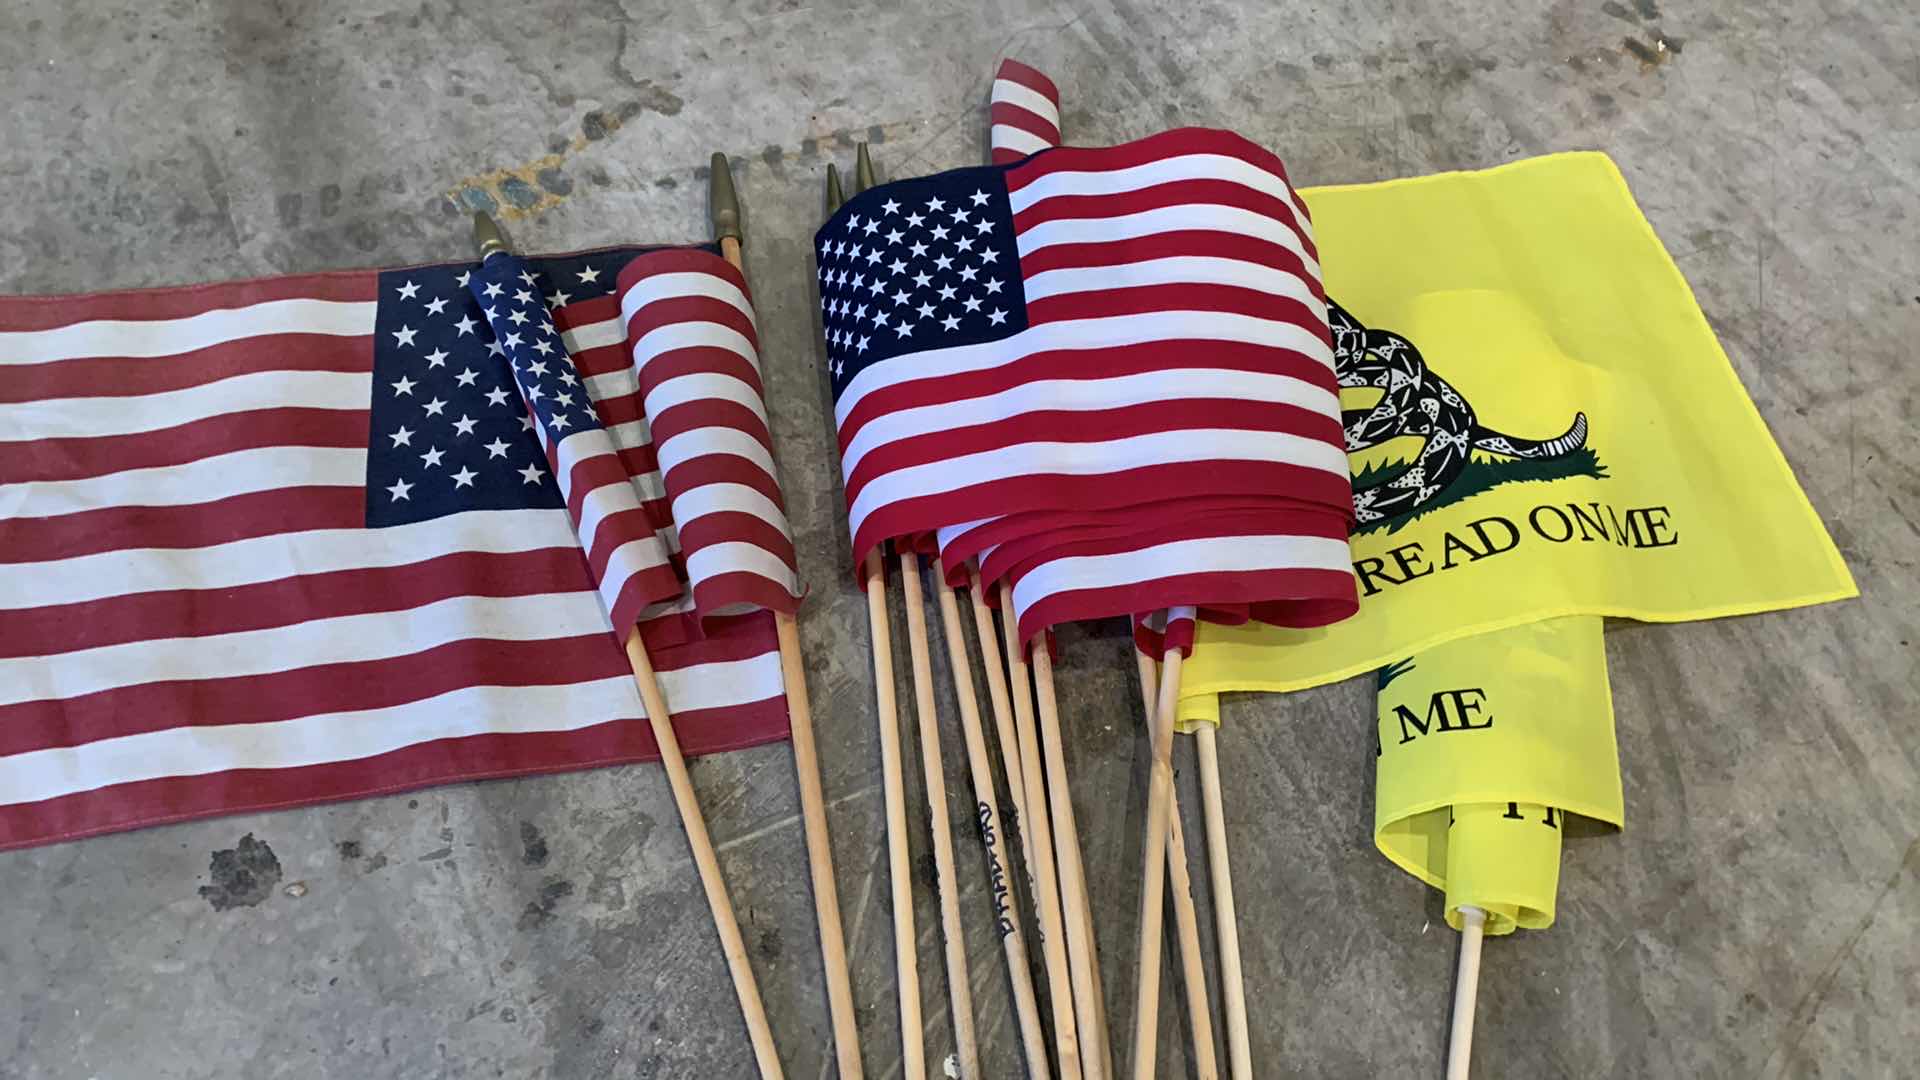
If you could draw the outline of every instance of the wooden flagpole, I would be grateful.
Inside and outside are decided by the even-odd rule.
[[[937,590],[949,662],[953,670],[970,771],[977,800],[976,815],[989,862],[990,891],[1011,982],[1013,1003],[1030,1077],[1043,1078],[1049,1075],[1044,1031],[1036,1001],[1022,922],[1016,905],[1011,866],[1005,848],[1005,818],[999,811],[992,769],[983,732],[971,662],[966,647],[955,591],[936,565]]]
[[[1183,984],[1185,988],[1193,1041],[1195,1072],[1202,1080],[1217,1080],[1219,1073],[1195,903],[1193,897],[1177,794],[1170,792],[1167,866],[1169,883],[1171,887],[1177,937],[1181,947]],[[1158,674],[1155,660],[1137,648],[1135,652],[1144,709],[1143,719],[1151,735],[1151,718],[1155,708]]]
[[[977,565],[970,565],[971,601],[998,732],[999,742],[1018,821],[1023,860],[1029,875],[1030,891],[1041,933],[1041,947],[1047,978],[1060,1080],[1080,1080],[1082,1073],[1057,883],[1033,718],[1031,692],[1012,622],[1008,620],[1008,670],[1003,672],[996,632]],[[1008,671],[1012,676],[1011,692],[1008,686]]]
[[[791,737],[825,977],[838,1071],[841,1080],[859,1080],[863,1075],[859,1039],[827,821],[826,806],[797,621],[794,613],[775,611],[774,616],[788,706]],[[710,161],[710,213],[723,258],[746,278],[741,249],[744,234],[739,205],[727,156],[716,151]]]
[[[1485,921],[1485,912],[1478,907],[1463,906],[1459,909],[1463,919],[1451,1027],[1449,1052],[1446,1080],[1468,1080]]]
[[[737,918],[674,731],[667,705],[638,627],[634,627],[625,638],[625,649],[698,872],[763,1080],[777,1080],[784,1076]],[[503,233],[488,214],[474,214],[475,237],[481,259],[509,249]]]
[[[1171,746],[1181,678],[1182,654],[1172,649],[1164,658],[1157,705],[1151,726],[1148,798],[1143,840],[1143,860],[1132,1068],[1135,1080],[1152,1080],[1155,1073],[1160,981],[1160,953],[1165,889],[1160,871],[1168,839],[1171,796]]]
[[[1059,725],[1051,677],[1051,665],[1043,640],[1029,655],[1021,649],[1010,585],[1003,581],[1000,586],[1002,621],[1005,633],[1022,756],[1022,769],[1028,785],[1029,823],[1050,833],[1054,857],[1042,872],[1057,879],[1061,908],[1061,937],[1065,938],[1071,999],[1074,1007],[1082,1076],[1101,1079],[1111,1074],[1103,1044],[1104,1019],[1094,973],[1089,965],[1092,937],[1082,876],[1073,872],[1079,867],[1077,842],[1062,830],[1073,830],[1070,803],[1062,809],[1061,800],[1070,799],[1060,755]],[[1021,709],[1027,700],[1029,671],[1038,696],[1040,718],[1036,724],[1031,707]],[[1047,664],[1042,684],[1040,663]]]
[[[959,912],[958,892],[936,710],[920,563],[917,553],[905,548],[898,551],[909,640],[919,737],[947,969],[949,995],[959,1072],[963,1080],[979,1079],[978,1049],[963,928]],[[867,142],[858,143],[854,190],[857,195],[876,184],[876,175]]]
[[[1233,1080],[1251,1080],[1252,1073],[1248,1024],[1234,894],[1227,843],[1217,747],[1217,730],[1212,723],[1203,723],[1195,733],[1213,904],[1223,987],[1223,1008]],[[1173,833],[1177,840],[1177,822]]]
[[[889,615],[887,610],[884,565],[878,550],[868,554],[863,564],[875,677],[877,716],[881,748],[883,793],[886,815],[898,1007],[902,1047],[901,1069],[903,1080],[926,1080],[923,1024],[918,973],[909,848]],[[837,211],[843,200],[837,169],[830,164],[827,171],[827,212]]]
[[[747,1027],[761,1077],[774,1080],[784,1076],[739,926],[672,724],[671,718],[640,633],[637,628],[627,638],[626,650],[698,871]]]

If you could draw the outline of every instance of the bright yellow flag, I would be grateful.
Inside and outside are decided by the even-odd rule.
[[[1359,523],[1351,544],[1363,600],[1355,618],[1314,631],[1204,625],[1183,681],[1183,722],[1217,720],[1219,691],[1298,689],[1365,673],[1449,641],[1563,615],[1611,615],[1658,622],[1705,618],[1824,602],[1857,594],[1849,573],[1731,367],[1684,279],[1639,211],[1613,163],[1601,153],[1551,155],[1484,171],[1307,191],[1333,312]]]
[[[1600,617],[1577,616],[1534,623],[1450,642],[1381,669],[1379,676],[1375,843],[1399,867],[1446,893],[1445,918],[1458,930],[1460,906],[1475,906],[1487,912],[1486,933],[1544,928],[1553,922],[1562,835],[1572,821],[1619,829],[1623,820],[1623,799]]]

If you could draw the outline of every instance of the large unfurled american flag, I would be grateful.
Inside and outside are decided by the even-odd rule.
[[[1353,586],[1345,538],[1351,499],[1318,263],[1307,213],[1273,155],[1231,132],[1184,129],[1111,149],[1051,149],[1008,166],[965,169],[879,187],[850,200],[816,235],[824,325],[856,558],[886,539],[935,535],[950,565],[1020,536],[1023,523],[1043,521],[1047,552],[1008,568],[1024,637],[1054,622],[1265,594],[1301,622],[1323,622],[1350,612]],[[1169,520],[1161,508],[1189,499],[1242,501],[1234,513]],[[989,522],[1015,526],[1014,534],[966,548],[960,542]]]
[[[452,264],[100,295],[0,299],[0,849],[195,816],[340,799],[442,782],[653,759],[657,755],[629,669],[559,486],[499,339],[469,289],[479,268]],[[637,248],[525,261],[529,280],[501,283],[505,325],[553,324],[521,344],[529,364],[556,357],[528,383],[574,424],[594,417],[666,550],[675,550],[669,507],[642,412],[614,282]],[[773,625],[765,613],[695,626],[673,610],[654,610],[641,623],[685,749],[706,753],[785,737],[786,713]],[[609,487],[604,450],[596,458],[593,488]]]

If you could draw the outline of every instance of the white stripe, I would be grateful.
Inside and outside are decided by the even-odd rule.
[[[990,146],[996,149],[1006,149],[1022,155],[1029,155],[1051,148],[1054,144],[1039,136],[1020,128],[1004,124],[993,124],[990,131]]]
[[[669,473],[678,466],[694,459],[722,455],[741,458],[766,475],[777,478],[774,462],[765,446],[750,434],[737,428],[717,425],[687,430],[660,444],[656,449],[662,473]]]
[[[991,87],[990,102],[1011,104],[1032,113],[1045,120],[1057,130],[1061,127],[1057,104],[1043,93],[1025,85],[1006,78],[996,78]]]
[[[651,360],[672,350],[696,348],[718,348],[744,357],[757,373],[760,366],[757,353],[749,340],[734,329],[717,323],[693,321],[668,324],[649,331],[635,342],[631,352],[636,369],[642,369]]]
[[[609,614],[618,602],[621,591],[632,578],[663,565],[667,562],[664,545],[658,535],[650,531],[646,536],[627,541],[615,547],[608,557],[606,569],[599,582],[598,590]]]
[[[311,620],[286,626],[199,637],[149,639],[48,656],[0,660],[0,706],[45,699],[67,699],[94,692],[160,681],[242,677],[318,665],[368,661],[415,654],[445,644],[474,638],[521,641],[607,631],[610,623],[598,597],[590,591],[517,597],[457,597],[402,611],[367,613]]]
[[[1326,340],[1299,325],[1231,313],[1196,311],[1168,311],[1043,323],[1006,340],[948,347],[908,354],[869,365],[852,378],[835,403],[835,426],[843,431],[848,414],[869,394],[900,384],[994,368],[1034,354],[1056,350],[1096,350],[1167,341],[1225,341],[1291,350],[1317,359],[1332,371],[1331,349]]]
[[[697,584],[722,574],[738,572],[752,574],[769,579],[790,594],[797,594],[798,590],[793,569],[771,551],[757,545],[745,542],[727,542],[706,547],[687,555],[688,576]]]
[[[301,486],[362,487],[366,481],[367,451],[357,448],[272,447],[237,451],[178,465],[129,470],[97,477],[65,481],[9,485],[21,497],[8,516],[48,517],[110,507],[153,507],[203,504],[238,495]]]
[[[1165,464],[1214,461],[1273,462],[1320,470],[1346,479],[1349,474],[1343,447],[1285,432],[1266,432],[1237,429],[1179,429],[1090,443],[1022,443],[885,473],[868,482],[853,501],[849,514],[853,532],[857,534],[870,514],[887,505],[914,498],[943,494],[986,483],[1025,475],[1094,476]]]
[[[641,418],[605,429],[616,446],[621,450],[632,450],[646,446],[651,441],[645,420]],[[639,475],[628,474],[642,502],[664,499],[666,495],[662,477],[658,469]]]
[[[1309,306],[1321,323],[1326,321],[1325,303],[1316,296],[1308,279],[1296,273],[1245,260],[1208,256],[1178,256],[1106,266],[1074,267],[1042,271],[1022,282],[1027,302],[1087,292],[1104,292],[1124,288],[1169,285],[1218,285],[1244,288],[1299,301]]]
[[[753,386],[731,375],[702,371],[674,377],[657,384],[644,400],[643,408],[650,421],[679,405],[717,400],[735,404],[751,410],[765,425],[767,418],[762,398]]]
[[[217,309],[175,319],[86,321],[48,330],[0,332],[0,365],[37,364],[84,357],[154,358],[175,355],[234,341],[265,335],[308,334],[335,336],[366,336],[374,332],[377,303],[370,301],[347,302],[301,298],[266,301],[242,307]]]
[[[1042,221],[1017,234],[1016,243],[1020,257],[1054,245],[1103,243],[1134,239],[1172,232],[1199,230],[1254,237],[1286,248],[1301,259],[1307,273],[1317,280],[1322,277],[1319,263],[1308,253],[1299,234],[1289,224],[1260,213],[1226,205],[1198,203],[1186,203],[1112,217]]]
[[[631,677],[621,675],[589,683],[526,687],[466,687],[403,705],[254,724],[172,728],[0,758],[0,804],[26,803],[125,783],[244,769],[282,769],[361,759],[436,740],[482,735],[573,731],[616,720],[645,716]],[[679,712],[744,705],[778,696],[783,691],[777,652],[761,656],[658,672],[669,709]]]
[[[1302,234],[1310,241],[1314,234],[1303,202],[1283,178],[1262,167],[1237,156],[1211,153],[1195,153],[1164,158],[1146,163],[1109,170],[1048,172],[1009,195],[1012,212],[1017,214],[1049,198],[1064,196],[1093,196],[1125,193],[1164,184],[1189,180],[1226,180],[1287,201],[1293,208]]]
[[[621,322],[623,326],[630,324],[635,314],[648,304],[658,301],[698,297],[705,297],[721,301],[736,309],[752,323],[753,317],[751,306],[744,293],[731,282],[717,275],[694,271],[678,271],[653,274],[639,279],[621,297]]]
[[[328,529],[257,537],[196,549],[127,549],[54,561],[0,564],[0,610],[84,602],[153,591],[223,589],[311,574],[404,566],[460,552],[507,554],[555,548],[578,549],[578,541],[566,510],[552,508],[463,512],[436,519],[377,529]]]
[[[778,506],[757,489],[741,484],[716,483],[700,485],[683,492],[673,505],[675,521],[682,527],[699,518],[713,514],[733,512],[751,515],[772,525],[791,540],[791,535],[784,515]]]
[[[562,332],[561,336],[563,344],[570,355],[578,356],[582,352],[592,349],[625,344],[625,319],[609,318],[591,323],[583,324]]]
[[[1352,572],[1350,549],[1345,540],[1308,536],[1235,536],[1176,541],[1118,554],[1061,558],[1039,564],[1013,586],[1016,613],[1023,616],[1034,604],[1050,596],[1075,591],[1121,587],[1173,577],[1218,572],[1252,572],[1294,568]]]
[[[155,431],[229,413],[284,407],[366,411],[369,407],[370,374],[305,371],[264,371],[234,376],[193,387],[142,395],[45,399],[0,406],[0,432],[9,440],[113,436]]]
[[[1026,382],[995,394],[886,412],[861,426],[842,453],[843,478],[849,483],[867,454],[893,443],[933,433],[955,431],[1009,420],[1035,411],[1093,412],[1183,400],[1218,399],[1290,405],[1338,420],[1340,407],[1337,393],[1290,376],[1225,369],[1169,369],[1098,379],[1067,379]]]
[[[631,366],[622,366],[598,375],[584,377],[581,382],[591,399],[597,404],[637,395],[639,388],[638,378]]]

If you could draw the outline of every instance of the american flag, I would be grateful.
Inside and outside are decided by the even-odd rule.
[[[1351,611],[1352,581],[1345,538],[1351,499],[1318,263],[1307,214],[1274,156],[1230,132],[1185,129],[1111,149],[1053,149],[1006,167],[971,168],[882,186],[852,199],[816,236],[823,316],[856,557],[886,539],[936,534],[948,563],[991,552],[953,543],[991,522],[1051,541],[1051,554],[1008,569],[1024,638],[1057,621],[1138,612],[1174,604],[1265,597],[1275,618],[1318,623]],[[1239,501],[1242,510],[1167,522],[1169,503],[1191,499]],[[1076,536],[1057,532],[1060,520],[1092,531]]]
[[[703,619],[763,609],[792,613],[799,603],[795,551],[775,468],[758,356],[758,338],[744,276],[722,258],[701,250],[674,250],[648,254],[630,261],[619,277],[620,315],[627,329],[645,417],[654,440],[697,614]]]
[[[0,629],[0,849],[186,818],[355,797],[456,780],[567,769],[657,758],[632,675],[506,355],[468,286],[481,271],[469,263],[95,295],[0,298]],[[618,460],[670,552],[668,507],[641,411],[613,282],[636,248],[526,261],[531,299],[507,298],[532,324],[549,310]],[[786,708],[771,617],[716,620],[692,641],[681,616],[666,612],[641,623],[687,751],[726,750],[786,736]],[[570,389],[557,362],[538,384],[553,402]]]

